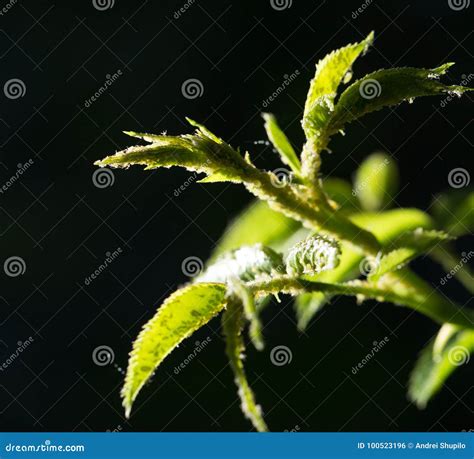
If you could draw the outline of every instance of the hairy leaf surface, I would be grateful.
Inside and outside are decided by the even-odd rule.
[[[308,138],[314,135],[318,135],[318,131],[326,122],[333,107],[333,103],[337,93],[337,90],[342,81],[347,82],[351,76],[351,69],[354,62],[361,53],[365,53],[373,41],[374,35],[372,31],[364,40],[358,43],[350,44],[344,47],[334,51],[327,55],[317,63],[315,75],[311,82],[305,105],[303,120],[303,126]]]
[[[446,233],[434,230],[426,230],[422,228],[418,228],[413,231],[409,231],[402,234],[397,239],[386,251],[369,277],[369,279],[375,281],[379,279],[388,272],[399,269],[418,256],[432,249],[439,244],[453,238]]]
[[[166,356],[186,338],[208,322],[226,306],[226,285],[214,283],[201,283],[187,286],[175,292],[168,298],[164,302],[155,315],[144,327],[135,341],[130,355],[125,382],[122,392],[123,403],[128,418],[134,401],[140,390]]]
[[[463,86],[451,86],[445,85],[438,81],[439,77],[446,73],[447,69],[454,64],[448,63],[434,69],[423,69],[406,67],[402,68],[382,69],[367,75],[350,86],[343,92],[335,107],[328,125],[328,130],[333,133],[339,131],[347,124],[371,112],[379,110],[385,107],[398,104],[404,101],[408,101],[417,97],[438,95],[444,93],[461,94],[470,89]]]

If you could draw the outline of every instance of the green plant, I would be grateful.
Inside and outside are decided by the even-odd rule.
[[[354,295],[358,300],[373,299],[410,307],[442,325],[438,336],[423,352],[413,372],[409,389],[410,398],[421,407],[437,392],[447,377],[474,348],[474,311],[461,308],[440,294],[408,268],[407,263],[421,254],[429,253],[440,261],[440,248],[454,260],[458,258],[452,251],[450,240],[470,230],[473,225],[469,210],[474,195],[461,192],[454,196],[447,194],[437,201],[450,203],[450,213],[438,210],[433,218],[418,209],[387,209],[397,188],[398,172],[392,157],[380,153],[370,156],[357,171],[354,187],[340,179],[320,180],[321,153],[326,150],[332,137],[352,122],[369,113],[422,96],[463,93],[466,87],[444,85],[438,80],[453,65],[449,63],[433,69],[397,68],[378,70],[356,81],[338,95],[339,86],[350,82],[353,62],[371,46],[373,39],[372,32],[365,40],[334,51],[318,62],[307,96],[302,122],[306,140],[299,157],[272,114],[264,114],[265,128],[272,144],[291,173],[283,182],[275,173],[255,168],[249,153],[242,154],[200,124],[187,119],[196,129],[194,134],[172,136],[125,132],[131,136],[147,141],[148,145],[131,147],[97,162],[98,166],[127,167],[140,163],[148,169],[177,166],[207,175],[200,182],[231,182],[243,184],[258,199],[230,227],[223,236],[205,270],[189,284],[172,294],[143,329],[133,345],[122,395],[127,417],[140,390],[166,356],[188,336],[222,311],[222,326],[226,341],[226,350],[238,387],[243,411],[259,432],[267,429],[261,410],[247,381],[243,365],[244,341],[242,334],[248,323],[250,340],[259,351],[265,346],[259,316],[271,295],[289,294],[294,296],[299,326],[303,330],[314,315],[335,295]],[[465,265],[454,274],[471,289]]]

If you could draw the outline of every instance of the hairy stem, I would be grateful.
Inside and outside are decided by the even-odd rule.
[[[315,230],[323,230],[338,239],[346,240],[359,250],[367,254],[376,255],[381,248],[379,243],[373,234],[359,227],[323,203],[318,206],[312,205],[310,200],[305,200],[295,192],[292,186],[277,187],[272,181],[271,176],[252,167],[252,174],[246,177],[245,185],[249,191],[257,197],[266,201],[275,210],[302,222],[306,226]]]
[[[401,285],[400,276],[395,277],[387,281],[387,285],[380,287],[371,283],[357,280],[344,283],[329,283],[308,281],[287,276],[283,276],[267,281],[249,283],[248,287],[258,296],[281,293],[288,293],[294,295],[310,292],[322,292],[345,295],[356,296],[363,299],[374,299],[378,301],[385,301],[400,305],[409,307],[424,314],[440,324],[449,323],[466,328],[474,329],[474,315],[472,311],[463,312],[460,307],[438,295],[430,288],[425,285],[416,275],[405,273],[405,284]]]

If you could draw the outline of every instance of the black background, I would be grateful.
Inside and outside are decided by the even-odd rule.
[[[354,67],[357,76],[379,68],[406,65],[431,67],[451,60],[457,63],[445,80],[458,84],[472,69],[470,46],[473,7],[454,12],[444,0],[407,3],[373,0],[361,15],[352,14],[363,2],[293,1],[292,7],[278,12],[266,1],[197,0],[178,18],[172,17],[185,1],[116,1],[113,8],[98,12],[89,1],[58,2],[21,0],[1,17],[1,83],[16,77],[25,83],[26,95],[13,101],[0,94],[1,174],[4,183],[29,158],[35,162],[22,178],[0,196],[2,260],[18,255],[26,261],[26,273],[13,279],[1,272],[0,349],[2,363],[30,335],[35,341],[0,376],[1,430],[247,431],[251,428],[240,412],[231,373],[226,364],[218,321],[211,322],[170,356],[140,396],[131,420],[124,420],[118,393],[132,340],[162,300],[185,280],[180,263],[188,256],[206,258],[228,222],[251,198],[241,187],[223,184],[191,185],[178,198],[172,194],[190,175],[179,169],[145,172],[138,168],[114,172],[114,185],[100,190],[92,183],[93,161],[133,143],[121,130],[179,133],[189,132],[184,116],[199,120],[232,144],[250,150],[257,164],[270,170],[279,166],[276,156],[267,146],[253,144],[265,138],[260,111],[274,112],[296,146],[304,141],[299,122],[307,88],[317,60],[333,49],[362,38],[372,29],[377,33],[374,49]],[[472,428],[472,365],[462,367],[425,411],[419,411],[406,400],[406,382],[417,353],[437,330],[435,323],[409,310],[369,301],[358,307],[352,299],[338,298],[313,321],[305,334],[297,333],[290,300],[286,299],[265,311],[267,350],[260,354],[249,348],[247,363],[249,377],[272,430],[330,431],[335,430],[459,430]],[[448,187],[447,173],[455,167],[471,168],[472,142],[470,96],[440,106],[441,98],[428,98],[371,115],[332,142],[333,154],[324,156],[323,174],[349,178],[364,156],[377,149],[387,149],[400,162],[402,189],[396,200],[400,206],[417,206],[427,211],[435,194]],[[212,341],[200,355],[177,376],[172,371],[195,346],[194,342],[209,336]],[[372,346],[386,336],[391,341],[357,376],[350,372]],[[294,358],[289,366],[277,367],[270,363],[269,350],[278,344],[290,347]],[[439,288],[442,269],[425,258],[414,267]],[[86,286],[84,281],[118,246],[124,251],[98,279]],[[182,96],[181,84],[189,78],[198,78],[205,88],[202,96],[192,100]],[[90,355],[101,344],[114,350],[114,364],[102,367],[95,365]],[[124,73],[89,109],[83,105],[118,69]],[[297,69],[301,75],[265,110],[261,104]],[[468,308],[469,297],[453,280],[441,290]],[[470,241],[466,237],[457,242],[459,250],[466,250]]]

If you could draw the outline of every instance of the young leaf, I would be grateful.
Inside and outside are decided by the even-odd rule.
[[[294,276],[300,276],[304,274],[313,275],[323,271],[332,270],[338,266],[341,252],[339,242],[320,235],[313,235],[301,241],[291,248],[286,258],[286,270],[289,275]]]
[[[189,119],[187,120],[198,129],[194,135],[170,136],[158,136],[150,134],[143,134],[131,132],[126,133],[152,143],[148,145],[131,147],[94,163],[101,167],[109,166],[127,168],[132,165],[145,165],[147,170],[162,167],[180,166],[195,172],[204,173],[212,177],[219,177],[219,181],[227,181],[240,183],[255,170],[241,155],[230,146],[203,126]]]
[[[398,169],[394,160],[387,153],[373,153],[363,161],[355,173],[354,194],[358,197],[363,209],[367,211],[377,211],[386,208],[392,203],[398,187]]]
[[[354,62],[362,52],[364,54],[373,41],[374,35],[372,31],[363,42],[348,45],[329,54],[317,63],[315,76],[311,82],[305,105],[302,124],[307,140],[302,152],[303,170],[303,176],[313,180],[320,168],[320,152],[326,148],[329,139],[326,127],[328,123],[333,110],[338,87],[342,81],[348,82],[352,74],[351,69]]]
[[[372,31],[364,40],[358,43],[350,44],[344,47],[334,51],[327,55],[317,63],[315,75],[311,82],[305,105],[303,120],[303,125],[307,138],[317,135],[319,129],[327,118],[331,110],[337,93],[337,89],[343,80],[347,83],[351,76],[351,69],[354,62],[361,53],[365,53],[373,41],[374,34]]]
[[[245,346],[241,335],[243,323],[242,317],[243,313],[242,305],[234,299],[230,299],[227,308],[222,317],[222,323],[226,344],[226,352],[235,377],[235,381],[239,389],[238,391],[241,402],[242,411],[245,415],[252,423],[256,430],[260,432],[267,431],[268,429],[262,415],[261,408],[256,403],[254,394],[248,382],[243,365]]]
[[[169,353],[194,332],[208,322],[226,306],[226,286],[222,284],[212,283],[190,285],[178,290],[166,299],[155,315],[143,328],[133,345],[128,365],[124,386],[121,393],[127,418],[130,414],[132,405],[140,390],[156,369]]]
[[[287,217],[280,213],[270,209],[266,202],[256,200],[243,211],[228,227],[216,246],[211,257],[211,261],[221,254],[245,245],[251,245],[259,243],[273,248],[284,241],[301,227],[300,223]]]
[[[451,335],[449,339],[441,349],[433,353],[434,346],[432,342],[422,351],[410,377],[408,393],[410,399],[421,409],[425,408],[429,400],[440,390],[447,379],[457,368],[469,361],[470,355],[474,350],[474,330],[458,330],[453,336]]]
[[[399,269],[418,256],[432,249],[439,244],[453,238],[446,233],[433,230],[425,230],[422,228],[417,228],[416,230],[403,233],[391,246],[382,257],[374,270],[370,273],[369,278],[372,282],[379,279],[388,272]]]
[[[286,136],[279,126],[274,115],[267,113],[263,113],[263,117],[265,121],[265,129],[268,137],[271,142],[280,155],[282,162],[290,167],[297,176],[299,176],[301,172],[301,167],[300,162],[291,144]]]
[[[434,69],[425,69],[405,67],[379,70],[368,75],[354,83],[343,92],[335,107],[328,124],[328,132],[333,133],[338,132],[347,124],[371,112],[376,111],[388,106],[395,105],[407,100],[409,101],[417,97],[437,95],[445,93],[460,94],[471,89],[461,86],[448,86],[439,82],[438,78],[445,73],[453,63],[448,63]]]

